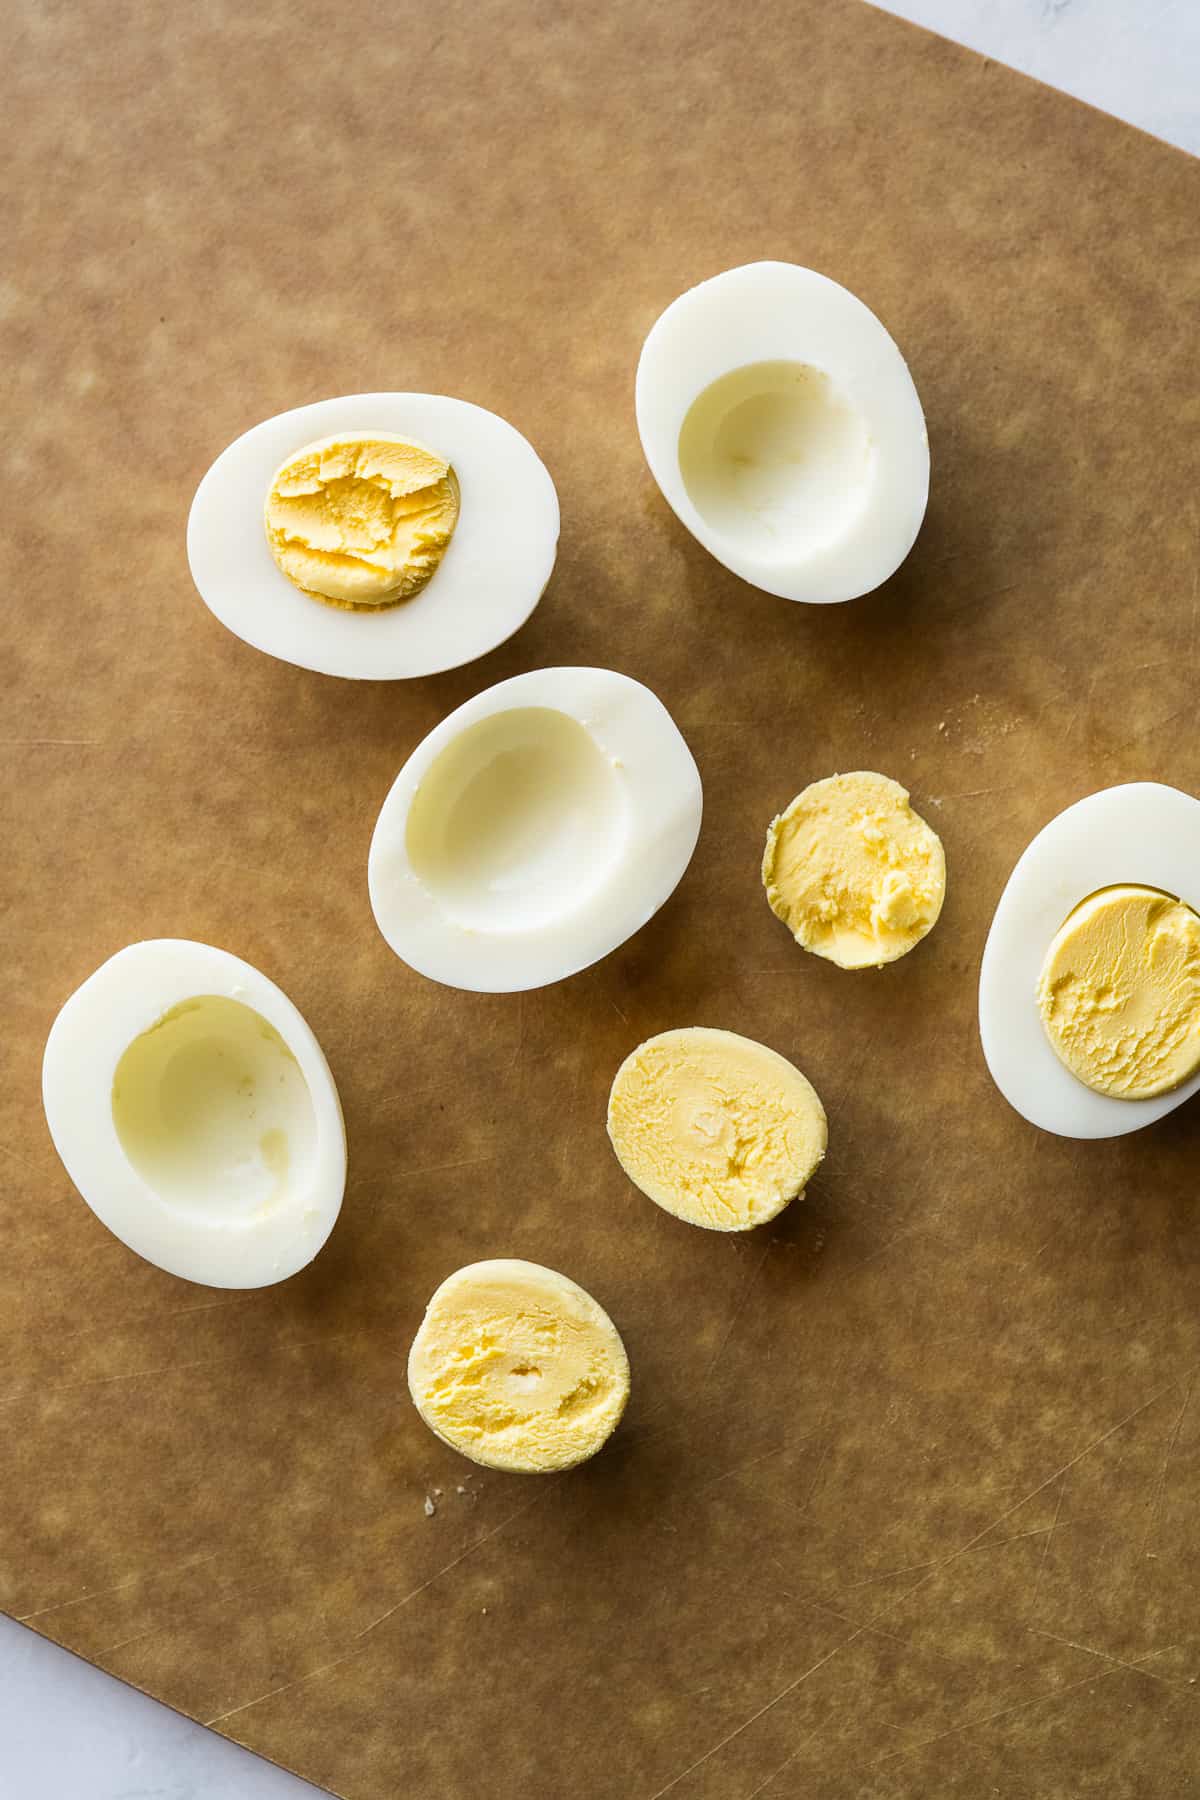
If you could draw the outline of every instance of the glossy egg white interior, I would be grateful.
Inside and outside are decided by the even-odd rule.
[[[132,945],[105,962],[64,1004],[50,1032],[43,1062],[43,1103],[54,1144],[76,1188],[103,1224],[139,1255],[176,1275],[211,1287],[252,1288],[283,1280],[307,1264],[323,1246],[338,1216],[346,1179],[345,1133],[334,1081],[314,1035],[289,999],[260,972],[227,952],[186,940],[153,940]]]
[[[672,892],[689,864],[703,811],[700,776],[687,745],[661,702],[643,685],[613,670],[553,667],[519,675],[467,701],[431,732],[402,767],[381,809],[369,853],[369,891],[378,926],[395,953],[420,973],[454,987],[493,992],[527,990],[565,978],[608,954],[649,920]]]
[[[188,520],[187,549],[193,579],[207,607],[238,637],[273,656],[322,673],[365,680],[419,677],[464,664],[492,650],[526,622],[546,587],[556,558],[560,510],[552,478],[525,437],[500,417],[461,399],[416,393],[373,393],[330,399],[295,409],[255,426],[223,451],[199,484]],[[290,454],[323,437],[378,431],[409,437],[449,460],[459,481],[461,501],[457,527],[433,577],[414,598],[373,612],[343,610],[303,594],[276,566],[266,539],[263,508],[273,475]]]
[[[1139,782],[1103,790],[1068,807],[1038,834],[1018,861],[998,905],[984,951],[980,975],[979,1016],[982,1045],[991,1074],[1008,1102],[1034,1125],[1063,1136],[1086,1139],[1112,1137],[1140,1129],[1180,1106],[1200,1088],[1200,1073],[1172,1091],[1146,1100],[1126,1101],[1097,1093],[1075,1078],[1057,1057],[1044,1031],[1036,1000],[1036,983],[1050,943],[1074,907],[1098,890],[1127,882],[1162,890],[1200,911],[1200,800],[1165,785]]]
[[[734,573],[770,593],[809,603],[841,602],[872,590],[891,575],[911,549],[925,513],[929,483],[929,451],[923,411],[903,356],[879,320],[855,295],[818,272],[787,263],[761,262],[727,271],[693,288],[667,307],[645,340],[636,379],[636,410],[643,448],[654,478],[679,519],[707,550]]]

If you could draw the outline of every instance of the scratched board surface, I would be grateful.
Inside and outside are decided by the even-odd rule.
[[[1051,814],[1099,785],[1148,777],[1199,790],[1196,460],[1200,168],[1178,152],[848,0],[738,7],[455,0],[438,9],[204,4],[28,6],[9,25],[5,346],[4,1082],[0,1090],[0,1605],[93,1661],[351,1799],[583,1794],[598,1800],[1187,1793],[1200,1749],[1200,1407],[1190,1400],[1200,1354],[1199,1107],[1116,1143],[1070,1143],[1034,1133],[992,1089],[976,1041],[975,982],[987,922],[1016,855]],[[562,554],[542,607],[512,642],[472,667],[412,684],[345,684],[268,660],[226,634],[192,593],[183,550],[189,497],[214,453],[257,419],[325,395],[389,387],[458,393],[508,416],[544,454],[563,502]],[[613,665],[651,685],[677,717],[703,771],[706,823],[687,879],[653,924],[593,971],[524,998],[459,995],[420,980],[390,955],[369,918],[364,868],[374,814],[408,750],[453,705],[498,678],[558,661]],[[221,944],[264,968],[297,1001],[326,1047],[346,1109],[352,1167],[341,1223],[314,1266],[280,1288],[239,1295],[195,1289],[136,1260],[83,1207],[52,1154],[39,1107],[40,1047],[64,996],[120,945],[168,933]],[[910,561],[876,596],[842,608],[803,609],[747,589],[685,537],[645,472],[631,414],[636,353],[658,311],[689,283],[758,256],[812,264],[862,294],[900,341],[926,406],[935,469],[929,518]],[[633,1357],[634,1400],[611,1448],[575,1475],[537,1480],[473,1471],[424,1430],[404,1395],[404,1355],[428,1294],[453,1266],[506,1253],[564,1268],[613,1313]],[[804,1204],[745,1240],[685,1228],[630,1189],[605,1143],[604,1102],[613,1070],[640,1037],[690,1022],[747,1032],[798,1061],[829,1106],[831,1151]],[[946,842],[950,895],[932,938],[894,968],[852,977],[799,952],[763,902],[757,868],[766,821],[810,778],[864,765],[900,777]]]

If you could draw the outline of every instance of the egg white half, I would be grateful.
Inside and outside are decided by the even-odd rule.
[[[43,1102],[52,1139],[69,1176],[92,1211],[129,1249],[172,1274],[216,1288],[253,1288],[283,1280],[305,1266],[322,1248],[339,1214],[346,1178],[346,1142],[338,1094],[318,1041],[292,1002],[262,973],[224,950],[186,940],[150,940],[121,950],[92,974],[65,1003],[50,1030],[43,1061]]]
[[[1070,806],[1042,829],[1019,859],[998,904],[983,954],[979,993],[979,1022],[983,1049],[992,1077],[1009,1103],[1031,1123],[1058,1135],[1083,1139],[1115,1137],[1143,1128],[1180,1106],[1200,1088],[1200,1073],[1169,1093],[1130,1102],[1097,1093],[1075,1078],[1056,1056],[1045,1033],[1036,1001],[1036,984],[1049,944],[1076,905],[1102,888],[1127,883],[1162,889],[1200,912],[1200,800],[1163,784],[1135,783],[1102,790]]]
[[[735,268],[691,288],[664,311],[645,340],[635,381],[637,422],[647,462],[665,498],[686,528],[725,567],[768,593],[807,603],[843,602],[874,589],[890,576],[910,551],[924,517],[929,488],[929,450],[923,411],[903,356],[881,322],[857,296],[814,270],[772,260]],[[707,395],[708,415],[691,411]]]
[[[438,725],[407,759],[384,802],[371,843],[368,874],[371,902],[380,930],[398,957],[429,978],[463,989],[493,992],[527,990],[565,978],[607,955],[646,923],[672,893],[691,859],[702,819],[700,774],[685,742],[661,701],[639,682],[610,670],[582,667],[541,669],[504,681],[469,700]]]
[[[253,427],[222,452],[199,484],[188,520],[187,547],[192,576],[204,603],[237,637],[272,656],[318,672],[358,679],[417,678],[466,663],[492,650],[518,630],[536,607],[555,564],[560,512],[552,478],[525,437],[500,417],[461,399],[416,393],[373,393],[329,399],[289,411]],[[290,454],[323,437],[375,431],[410,437],[448,459],[459,481],[462,502],[454,535],[433,577],[414,598],[376,612],[346,611],[312,598],[295,587],[274,563],[264,529],[264,506],[273,475]]]

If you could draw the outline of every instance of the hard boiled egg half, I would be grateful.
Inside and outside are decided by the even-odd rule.
[[[546,469],[525,437],[503,419],[465,400],[421,393],[387,392],[333,398],[286,412],[252,428],[222,452],[199,484],[188,520],[187,545],[192,577],[206,605],[238,638],[276,657],[322,673],[364,679],[419,677],[457,666],[489,652],[515,632],[535,609],[554,566],[559,528],[557,493]],[[380,466],[380,455],[399,446],[434,473],[444,470],[449,506],[431,577],[427,555],[418,590],[393,602],[363,606],[345,581],[331,583],[332,601],[303,586],[318,562],[357,561],[358,576],[370,576],[394,523],[407,536],[413,519],[384,515],[419,503]],[[280,516],[290,508],[308,537],[300,555],[300,585],[277,562],[268,533],[280,536]],[[346,458],[345,446],[359,444],[376,450],[375,464]],[[308,449],[316,477],[296,479],[297,460]]]
[[[339,1214],[346,1177],[346,1146],[341,1110],[331,1073],[313,1033],[291,1001],[259,970],[223,950],[181,939],[135,943],[109,959],[67,1000],[50,1030],[43,1062],[43,1099],[51,1136],[69,1176],[95,1215],[133,1251],[172,1274],[213,1287],[252,1288],[283,1280],[305,1266],[322,1248]]]
[[[406,761],[381,808],[369,854],[369,890],[377,924],[390,946],[410,967],[435,980],[463,989],[498,992],[532,989],[565,978],[608,954],[648,921],[673,891],[691,859],[702,818],[700,773],[684,740],[661,701],[637,681],[608,669],[545,668],[504,681],[463,704],[431,732]]]
[[[1109,890],[1150,889],[1200,911],[1200,801],[1178,790],[1157,783],[1135,783],[1102,790],[1065,809],[1036,836],[1016,865],[996,909],[980,968],[979,1015],[982,1046],[992,1076],[1009,1103],[1031,1123],[1061,1136],[1087,1139],[1119,1136],[1149,1125],[1182,1104],[1200,1087],[1200,1073],[1148,1099],[1124,1099],[1096,1090],[1072,1073],[1052,1047],[1038,1004],[1039,981],[1053,943],[1081,904]],[[1122,1003],[1120,994],[1105,995],[1102,974],[1097,994],[1099,1008]]]
[[[733,269],[702,283],[675,300],[657,320],[643,346],[636,379],[636,418],[648,465],[666,500],[689,531],[723,565],[758,588],[797,601],[825,603],[848,600],[880,586],[908,555],[923,520],[929,487],[929,449],[922,407],[902,354],[874,313],[847,289],[811,269],[767,260]]]

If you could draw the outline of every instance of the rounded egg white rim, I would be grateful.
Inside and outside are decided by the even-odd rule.
[[[929,485],[929,451],[924,412],[902,352],[876,315],[854,293],[817,271],[777,260],[737,267],[702,282],[678,297],[663,311],[645,339],[637,370],[635,400],[639,434],[650,471],[672,510],[697,541],[733,573],[772,595],[810,604],[837,604],[871,591],[895,572],[913,546],[925,514]],[[803,364],[825,375],[865,423],[873,452],[872,501],[841,534],[799,556],[788,548],[751,556],[737,539],[710,526],[689,497],[680,466],[679,435],[693,403],[717,380],[749,365],[775,362]],[[757,286],[766,279],[789,311],[764,306]],[[915,444],[918,466],[908,470]]]
[[[159,939],[134,943],[110,957],[66,1000],[49,1033],[43,1060],[43,1104],[53,1143],[73,1184],[98,1219],[130,1249],[173,1275],[216,1288],[254,1288],[285,1279],[310,1262],[326,1241],[340,1212],[348,1166],[342,1110],[332,1075],[315,1035],[293,1003],[267,976],[229,952],[189,940]],[[113,1116],[112,1095],[115,1071],[127,1048],[175,1007],[200,996],[220,996],[244,1003],[274,1029],[298,1064],[313,1108],[315,1142],[301,1191],[267,1215],[233,1223],[216,1215],[211,1224],[199,1223],[166,1204],[126,1157]],[[238,1278],[230,1279],[230,1232],[237,1234]],[[297,1213],[313,1215],[311,1229],[301,1233]]]
[[[560,667],[525,672],[479,693],[442,720],[416,747],[397,775],[379,813],[369,852],[368,881],[371,903],[380,932],[398,957],[422,975],[458,989],[487,992],[526,991],[570,977],[610,954],[650,920],[671,895],[688,867],[699,835],[703,805],[700,773],[684,738],[663,703],[646,686],[617,671],[588,667]],[[410,861],[406,838],[409,813],[422,782],[443,751],[473,725],[508,710],[541,709],[560,712],[582,725],[616,774],[626,805],[626,825],[621,853],[600,884],[577,907],[523,930],[488,931],[455,924],[418,876]],[[622,878],[640,855],[655,864],[654,877],[638,888]]]

